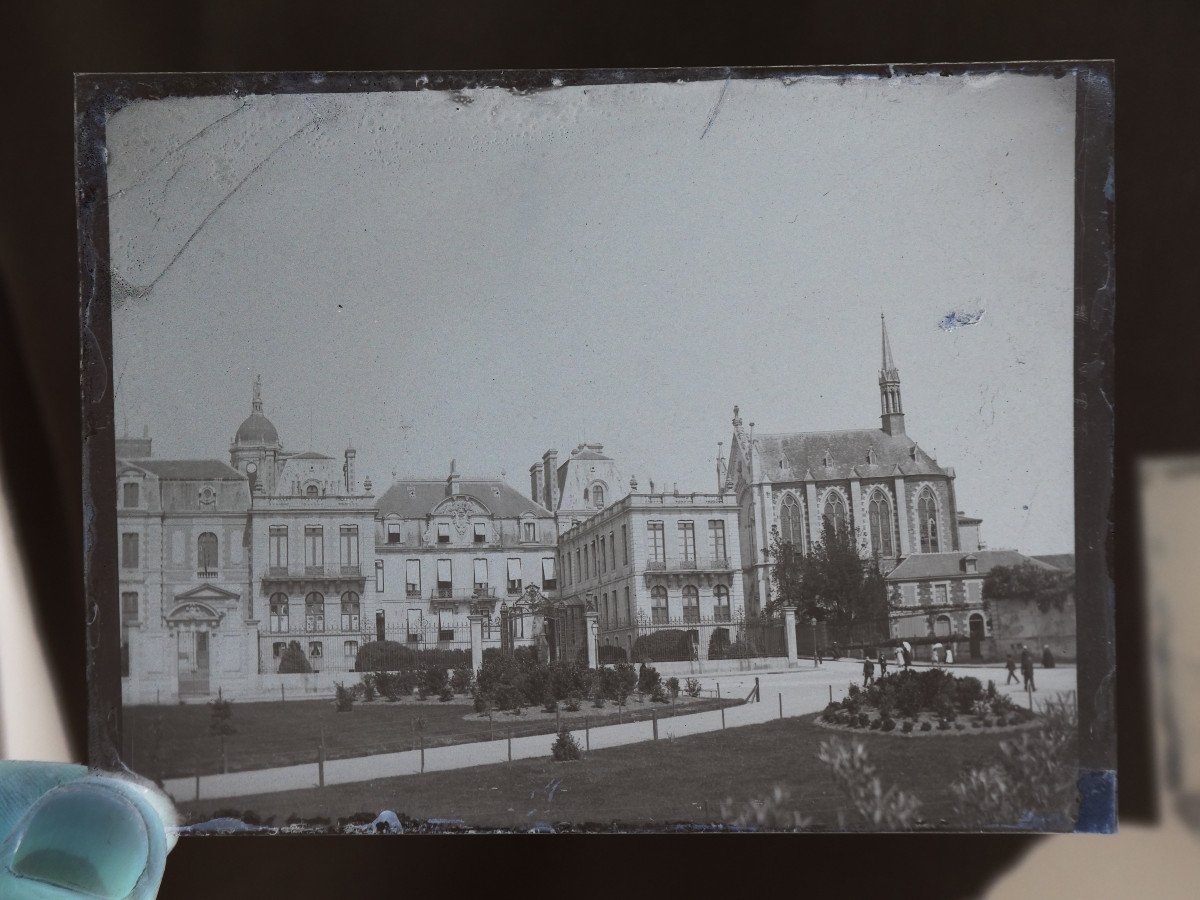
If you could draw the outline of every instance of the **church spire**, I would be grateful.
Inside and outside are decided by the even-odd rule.
[[[904,416],[901,398],[899,371],[894,362],[884,315],[881,312],[881,344],[882,354],[879,381],[881,401],[881,412],[882,430],[889,435],[901,435],[905,434]]]

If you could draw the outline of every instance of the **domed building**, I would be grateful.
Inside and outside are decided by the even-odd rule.
[[[276,427],[264,413],[261,392],[262,383],[261,376],[256,376],[254,382],[251,414],[239,425],[230,449],[230,465],[248,478],[252,492],[271,494],[275,493],[277,470],[283,450]]]

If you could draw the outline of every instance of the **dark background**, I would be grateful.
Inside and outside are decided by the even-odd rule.
[[[551,68],[961,62],[1054,59],[1116,59],[1117,113],[1117,421],[1113,567],[1118,603],[1120,817],[1126,821],[1154,819],[1133,461],[1141,453],[1200,449],[1200,372],[1193,347],[1200,332],[1196,252],[1200,107],[1192,58],[1200,28],[1200,5],[1191,2],[1047,0],[919,2],[796,2],[778,7],[729,3],[436,3],[276,0],[70,3],[42,0],[0,12],[0,60],[6,85],[0,160],[0,453],[18,532],[68,716],[77,758],[85,754],[84,631],[78,357],[78,302],[73,153],[73,72]],[[1026,837],[926,836],[843,839],[837,836],[560,837],[536,849],[521,837],[413,837],[400,841],[335,838],[211,838],[184,840],[170,858],[163,897],[352,895],[388,891],[636,894],[651,890],[679,895],[776,890],[829,890],[857,898],[871,891],[929,891],[944,897],[973,894],[1036,839]]]

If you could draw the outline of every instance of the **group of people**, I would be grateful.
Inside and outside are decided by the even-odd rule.
[[[875,659],[868,655],[864,656],[863,665],[863,687],[875,682],[875,671],[878,664],[880,678],[887,674],[888,656],[881,648]],[[1034,658],[1027,646],[1022,645],[1020,651],[1020,669],[1022,677],[1022,686],[1029,691],[1036,691],[1034,675]],[[903,643],[895,648],[895,664],[897,669],[908,669],[912,662],[912,649],[907,643]],[[1017,663],[1014,658],[1014,653],[1010,652],[1007,657],[1006,666],[1008,673],[1006,685],[1018,680],[1016,676]],[[1053,668],[1057,662],[1049,647],[1045,645],[1042,660],[1044,668]],[[951,648],[945,648],[945,664],[953,664],[953,652]],[[832,654],[835,659],[840,657],[840,649],[835,641]],[[936,651],[932,657],[934,665],[938,664]]]

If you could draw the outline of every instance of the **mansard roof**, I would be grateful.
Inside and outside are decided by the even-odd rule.
[[[855,429],[849,430],[799,433],[756,434],[753,439],[757,444],[765,475],[774,481],[798,480],[809,473],[815,481],[843,480],[853,478],[892,477],[896,475],[949,475],[947,471],[905,434],[889,435],[881,429]],[[873,453],[874,463],[868,462],[868,451]],[[827,452],[830,465],[824,465]]]
[[[1054,567],[1065,571],[1074,572],[1076,568],[1075,555],[1074,553],[1062,554],[1034,555],[1034,559],[1045,563]]]
[[[138,459],[124,461],[146,471],[165,481],[245,481],[245,476],[221,460],[206,459],[198,460]]]
[[[446,478],[438,479],[413,479],[398,481],[386,490],[378,501],[378,512],[381,517],[396,515],[402,518],[424,518],[438,505],[448,498]],[[479,502],[497,518],[515,518],[527,514],[539,517],[548,517],[553,514],[544,507],[521,494],[501,479],[462,479],[457,482],[459,495],[468,496]]]
[[[965,574],[961,562],[966,557],[975,557],[977,564],[977,571],[971,575],[984,576],[994,567],[1030,564],[1041,568],[1052,569],[1050,565],[1035,558],[1025,556],[1016,550],[993,550],[961,551],[932,553],[918,553],[908,556],[885,577],[890,581],[907,581],[943,578]]]

